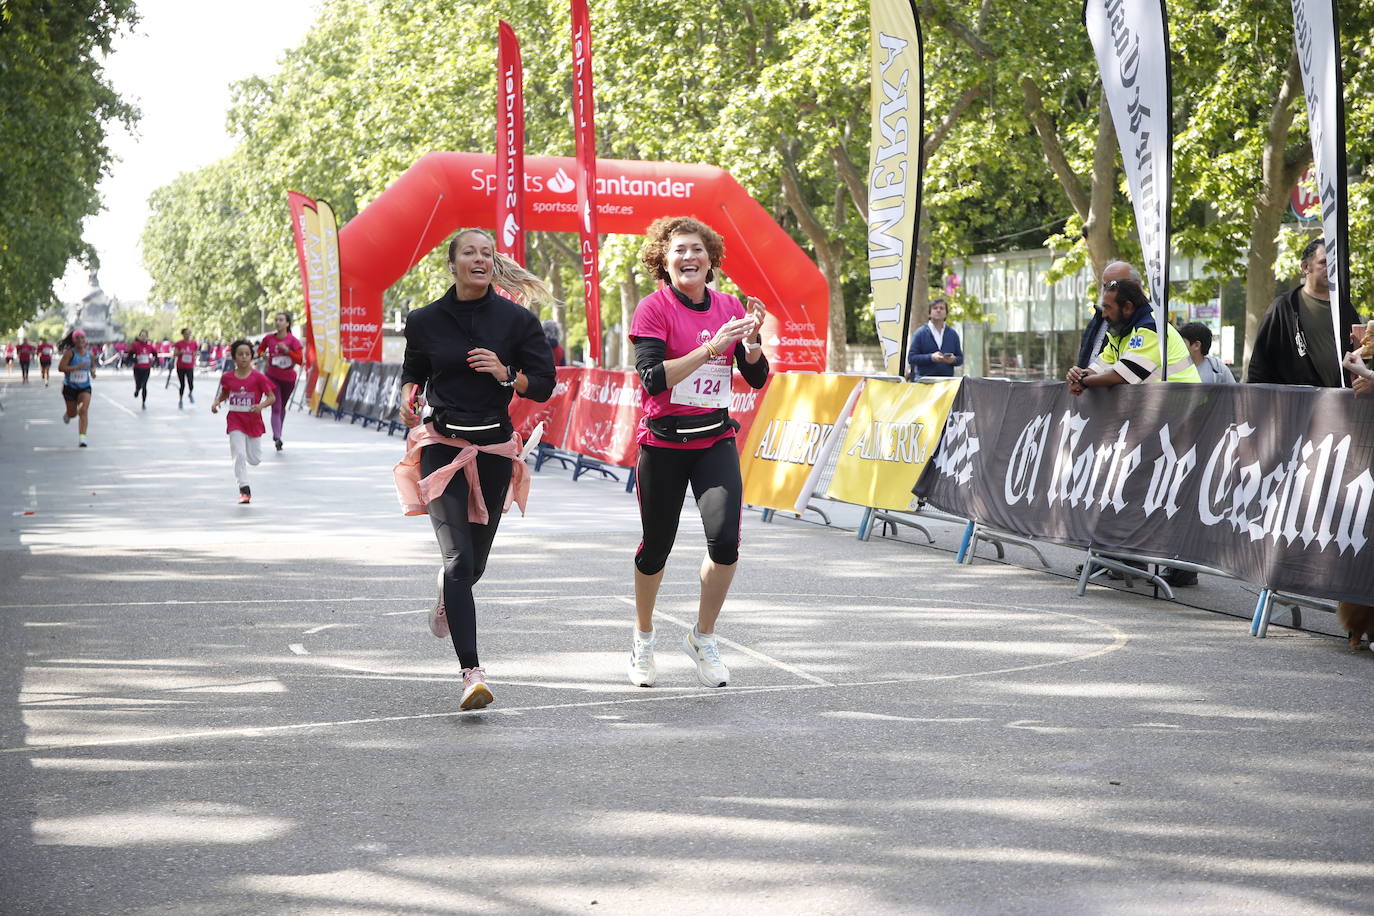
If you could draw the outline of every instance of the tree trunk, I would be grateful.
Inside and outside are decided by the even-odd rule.
[[[1098,135],[1094,152],[1093,169],[1090,185],[1090,204],[1084,223],[1084,237],[1093,266],[1093,277],[1100,278],[1107,264],[1116,259],[1118,255],[1112,228],[1112,216],[1116,187],[1116,165],[1119,145],[1105,91],[1100,96],[1098,118]]]
[[[1302,89],[1299,59],[1295,51],[1290,58],[1288,71],[1279,89],[1271,112],[1262,160],[1260,184],[1253,202],[1251,231],[1247,253],[1246,296],[1246,314],[1243,347],[1243,364],[1247,367],[1258,326],[1275,293],[1276,281],[1274,266],[1278,250],[1278,234],[1291,190],[1311,160],[1310,145],[1289,153],[1286,142],[1294,117],[1293,102]]]
[[[1117,140],[1105,93],[1099,98],[1098,131],[1094,153],[1093,168],[1087,189],[1072,167],[1062,148],[1054,123],[1044,108],[1039,88],[1029,77],[1023,77],[1021,81],[1026,112],[1034,127],[1046,159],[1083,224],[1083,235],[1095,275],[1100,277],[1105,265],[1116,258],[1116,248],[1112,230],[1112,216],[1115,188]]]

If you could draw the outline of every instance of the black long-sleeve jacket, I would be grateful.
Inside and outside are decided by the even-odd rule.
[[[1268,308],[1258,327],[1248,366],[1246,381],[1250,383],[1267,383],[1323,387],[1324,383],[1305,345],[1300,352],[1297,341],[1302,329],[1299,314],[1299,295],[1303,287],[1299,286],[1275,299]],[[1340,304],[1342,334],[1337,343],[1338,356],[1349,350],[1350,342],[1346,334],[1351,325],[1359,322],[1359,317],[1352,307]],[[1346,374],[1347,385],[1350,377]]]
[[[506,365],[525,374],[529,386],[523,397],[536,401],[548,401],[555,384],[555,371],[551,351],[538,318],[529,310],[495,293],[490,286],[482,299],[459,300],[452,285],[441,298],[409,313],[405,330],[406,345],[401,382],[427,386],[426,398],[431,405],[476,414],[506,413],[515,388],[501,385],[492,374],[475,372],[467,363],[468,351],[477,347],[492,350]]]

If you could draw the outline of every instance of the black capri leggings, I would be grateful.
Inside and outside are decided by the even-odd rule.
[[[647,575],[655,575],[664,568],[675,541],[686,490],[689,482],[705,528],[708,554],[716,564],[732,565],[738,562],[742,505],[742,483],[737,445],[734,438],[726,438],[704,449],[679,449],[645,445],[640,448],[636,474],[643,538],[635,557],[636,569]]]
[[[444,562],[443,587],[445,610],[455,651],[463,668],[478,667],[475,602],[472,591],[473,585],[482,577],[503,510],[505,496],[511,481],[511,459],[479,451],[476,460],[479,483],[490,521],[485,525],[468,522],[468,483],[464,472],[456,473],[443,493],[429,502],[428,511]],[[432,444],[421,449],[421,474],[425,476],[449,463],[458,455],[459,448],[440,444]]]
[[[147,394],[147,388],[151,369],[135,367],[133,371],[135,385],[134,396],[139,397],[141,391],[142,399],[146,404]]]
[[[183,368],[179,367],[176,369],[179,385],[179,396],[189,389],[193,394],[194,386],[194,371],[190,368]]]

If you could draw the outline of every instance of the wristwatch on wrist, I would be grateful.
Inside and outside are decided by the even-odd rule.
[[[513,387],[515,383],[516,372],[512,365],[506,367],[507,375],[507,379],[503,381],[499,381],[499,384],[504,387]]]
[[[752,352],[761,349],[762,345],[761,341],[757,342],[744,341],[744,346],[747,352]]]

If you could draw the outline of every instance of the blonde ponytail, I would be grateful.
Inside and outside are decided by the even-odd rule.
[[[450,241],[448,249],[448,261],[453,263],[459,240],[467,234],[481,234],[493,244],[493,263],[492,284],[508,293],[515,301],[536,312],[545,304],[557,304],[547,283],[512,259],[496,250],[495,242],[491,235],[483,229],[471,228],[459,231]]]

